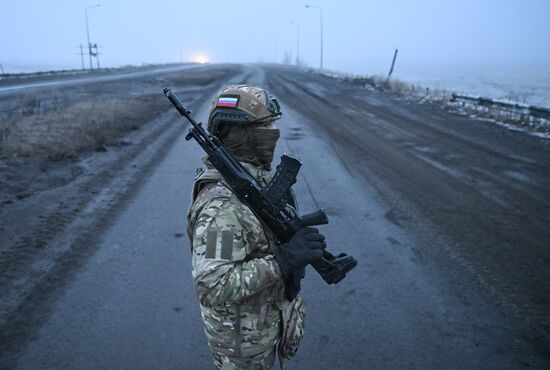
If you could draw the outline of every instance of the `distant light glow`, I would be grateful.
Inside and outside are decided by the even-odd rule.
[[[196,63],[204,64],[209,62],[209,60],[208,56],[204,55],[197,55],[193,57],[193,61]]]

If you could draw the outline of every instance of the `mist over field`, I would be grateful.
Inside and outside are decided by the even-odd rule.
[[[388,74],[395,47],[399,51],[393,77],[432,88],[441,88],[500,98],[507,98],[550,106],[550,49],[545,47],[550,30],[550,3],[542,0],[517,1],[507,0],[444,2],[433,0],[410,1],[394,0],[383,2],[342,1],[334,2],[323,0],[313,3],[285,0],[275,4],[244,0],[229,3],[220,1],[204,3],[169,0],[147,3],[129,1],[101,2],[58,0],[49,2],[33,1],[4,3],[0,18],[0,62],[6,74],[55,69],[79,69],[82,63],[78,46],[87,44],[85,11],[88,15],[91,42],[99,44],[101,67],[113,67],[131,64],[206,61],[214,63],[296,62],[297,55],[301,65],[318,68],[320,64],[320,9],[323,17],[324,69],[355,74]],[[87,69],[89,62],[85,55],[84,64]],[[306,8],[306,3],[319,8]]]

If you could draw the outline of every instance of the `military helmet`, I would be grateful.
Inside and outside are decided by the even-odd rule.
[[[242,124],[251,124],[272,121],[279,119],[282,114],[278,100],[270,94],[264,89],[250,85],[234,85],[225,88],[217,94],[211,105],[209,112],[208,125],[208,131],[212,134],[217,135],[221,124],[237,125]]]

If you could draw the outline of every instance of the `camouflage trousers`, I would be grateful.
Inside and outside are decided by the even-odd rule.
[[[224,370],[271,370],[274,364],[275,358],[275,345],[270,350],[260,353],[253,357],[241,358],[237,358],[217,353],[212,353],[214,362],[217,369]]]
[[[245,305],[207,308],[201,305],[201,311],[205,326],[205,331],[213,358],[214,363],[218,369],[229,370],[267,370],[272,368],[275,360],[276,345],[280,337],[281,322],[279,309],[272,304],[257,305]]]

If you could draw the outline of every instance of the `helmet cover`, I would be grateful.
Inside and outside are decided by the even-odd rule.
[[[250,85],[235,85],[225,88],[217,94],[211,105],[209,112],[208,125],[208,130],[212,135],[217,135],[221,124],[236,125],[262,123],[276,120],[280,118],[282,114],[278,100],[270,94],[264,89]]]

